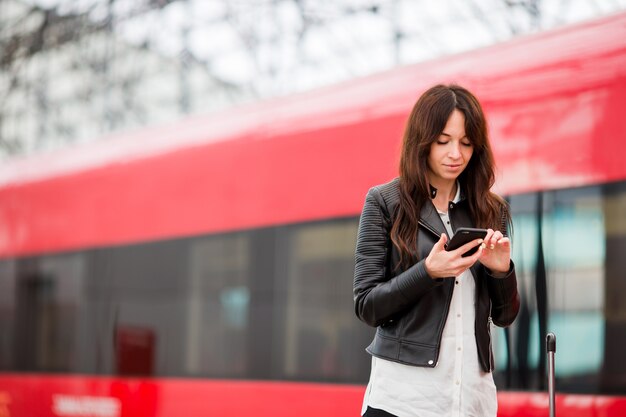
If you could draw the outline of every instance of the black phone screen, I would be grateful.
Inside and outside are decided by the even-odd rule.
[[[447,245],[446,248],[447,251],[455,250],[463,245],[476,239],[484,239],[487,234],[487,229],[471,228],[466,228],[462,227],[457,229],[454,235]],[[473,254],[478,250],[478,245],[462,255],[464,258]]]

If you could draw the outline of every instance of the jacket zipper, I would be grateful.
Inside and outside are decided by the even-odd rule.
[[[440,238],[440,236],[436,230],[426,223],[421,220],[419,220],[418,223],[420,225],[430,232],[435,236],[438,238]]]
[[[487,352],[489,360],[489,365],[490,371],[493,371],[495,367],[493,361],[492,354],[493,356],[492,349],[492,341],[491,332],[492,318],[490,315],[488,318],[487,326],[489,341],[489,351]]]
[[[445,325],[445,321],[448,315],[452,297],[453,296],[454,286],[453,286],[448,297],[445,308],[444,323],[440,330],[438,334],[438,343],[437,356],[435,359],[435,366],[438,362],[438,357],[440,352],[442,335],[443,333],[443,328]],[[493,362],[492,353],[492,346],[491,327],[492,319],[490,315],[488,318],[487,327],[489,342],[489,349],[487,353],[488,357],[488,362],[490,371],[493,371],[495,367]],[[418,220],[418,224],[425,228],[425,229],[431,233],[439,240],[440,236],[436,230],[421,220]],[[470,269],[470,273],[474,276],[474,272]],[[452,222],[451,216],[450,221]],[[451,227],[453,226],[451,223]]]
[[[452,290],[450,292],[446,302],[445,309],[445,313],[443,316],[443,324],[438,332],[437,352],[433,368],[438,362],[438,358],[440,351],[441,345],[441,341],[446,320],[448,315],[452,297],[453,296],[454,286],[452,286]],[[436,230],[421,220],[417,223],[433,234],[438,240],[440,237]]]
[[[445,309],[445,313],[442,318],[443,322],[443,324],[439,330],[438,333],[437,352],[435,360],[435,366],[438,362],[438,359],[441,347],[441,343],[443,332],[447,319],[449,312],[449,310],[454,289],[454,285],[453,285],[446,302]]]

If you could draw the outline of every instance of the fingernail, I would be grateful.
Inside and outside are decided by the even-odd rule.
[[[490,245],[490,249],[494,249],[495,246],[492,244]]]
[[[480,246],[481,249],[485,249],[486,247],[485,243],[482,243]]]

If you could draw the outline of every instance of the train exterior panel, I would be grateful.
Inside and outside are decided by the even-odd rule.
[[[514,327],[493,332],[500,416],[548,415],[542,334],[547,330],[557,333],[558,414],[572,416],[626,416],[626,366],[621,359],[626,348],[625,272],[626,268],[626,118],[626,13],[297,95],[113,137],[96,144],[10,162],[0,168],[0,416],[64,416],[357,415],[370,367],[365,349],[374,331],[357,321],[352,309],[353,254],[359,213],[368,188],[395,177],[404,121],[419,93],[437,82],[458,82],[477,94],[487,113],[498,170],[497,191],[509,198],[514,218],[513,247],[523,304]]]
[[[358,416],[363,395],[364,387],[359,385],[347,385],[219,380],[142,379],[96,377],[76,377],[5,375],[0,377],[0,385],[12,387],[0,395],[0,409],[5,415],[46,417],[69,416],[125,417],[148,416],[162,417],[179,415],[194,416],[217,415],[227,417],[258,415],[281,417],[291,417],[295,415],[304,417],[327,416]],[[623,398],[611,396],[556,394],[557,413],[570,417],[621,416],[626,415],[626,403]],[[547,393],[500,392],[498,417],[545,417],[548,406]]]

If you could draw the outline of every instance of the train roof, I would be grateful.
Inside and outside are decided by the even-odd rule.
[[[476,50],[416,64],[295,95],[234,107],[224,111],[187,117],[173,123],[110,135],[105,139],[59,150],[6,161],[0,168],[0,185],[25,182],[79,171],[122,161],[126,162],[193,146],[204,145],[237,138],[258,139],[259,133],[267,137],[305,130],[315,130],[343,125],[371,117],[400,113],[406,115],[421,92],[438,82],[458,82],[476,92],[487,109],[499,103],[536,100],[542,96],[568,90],[574,92],[586,89],[595,82],[604,82],[619,70],[610,59],[616,54],[623,55],[626,47],[626,13],[620,13],[604,18],[516,39]]]
[[[586,185],[626,178],[626,168],[616,155],[626,155],[626,126],[622,110],[626,97],[626,12],[600,19],[366,77],[301,94],[241,106],[218,113],[189,117],[171,124],[118,134],[86,145],[5,162],[0,168],[0,256],[27,254],[219,232],[359,214],[366,189],[396,176],[401,135],[406,117],[420,93],[436,83],[456,82],[467,87],[479,97],[487,115],[498,169],[497,190],[506,194]],[[68,218],[74,221],[72,236],[67,236]]]

